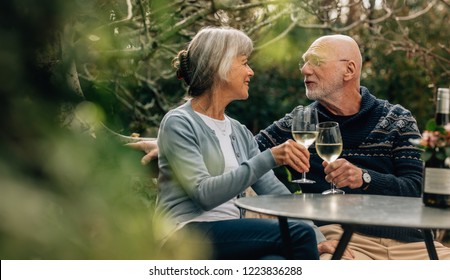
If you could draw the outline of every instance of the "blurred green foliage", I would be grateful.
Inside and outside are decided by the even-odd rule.
[[[103,131],[97,131],[87,124],[95,124],[106,119],[103,108],[79,96],[67,82],[66,77],[69,67],[54,50],[54,40],[60,36],[66,21],[78,8],[64,1],[50,0],[38,1],[19,0],[1,3],[0,48],[1,67],[0,118],[1,129],[0,138],[0,254],[1,260],[14,259],[182,259],[208,258],[208,248],[189,248],[184,245],[183,238],[196,238],[194,233],[168,244],[168,250],[159,251],[160,243],[167,221],[161,220],[154,210],[156,187],[148,169],[138,164],[142,154],[125,147]]]
[[[88,1],[78,0],[76,13],[72,11],[70,24],[65,25],[60,46],[63,58],[68,56],[75,61],[76,70],[71,73],[78,78],[85,98],[100,105],[105,111],[107,125],[116,131],[128,135],[135,132],[145,136],[156,136],[159,122],[164,114],[171,108],[181,103],[186,89],[176,77],[170,62],[200,28],[210,25],[229,25],[244,30],[255,41],[255,50],[250,62],[255,72],[250,89],[250,102],[237,102],[229,107],[229,114],[239,119],[255,133],[299,103],[310,103],[304,96],[305,91],[298,65],[301,55],[313,40],[322,35],[340,33],[354,37],[360,45],[364,59],[362,84],[366,86],[377,96],[405,106],[415,115],[421,128],[433,114],[435,93],[438,87],[450,87],[449,76],[450,54],[448,33],[449,5],[442,1],[353,1],[327,0],[315,1],[286,0],[282,1],[227,1],[223,0],[209,1],[157,1],[143,0],[134,2],[120,1]],[[258,113],[252,105],[258,103]],[[243,115],[241,111],[252,112]]]

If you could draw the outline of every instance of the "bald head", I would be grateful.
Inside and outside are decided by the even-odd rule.
[[[309,56],[315,56],[325,60],[353,60],[355,64],[358,77],[361,73],[362,61],[362,57],[358,45],[354,39],[348,36],[344,35],[337,34],[335,35],[329,35],[323,36],[315,40],[311,45],[308,50],[304,53],[303,58],[306,61]]]
[[[360,73],[362,65],[362,57],[358,45],[354,39],[348,36],[344,35],[337,34],[335,35],[329,35],[323,36],[319,38],[313,42],[305,55],[311,52],[313,52],[317,55],[322,58],[331,59],[342,59],[353,60],[358,68],[358,72]]]
[[[362,57],[358,45],[355,40],[348,36],[342,35],[328,35],[319,38],[313,42],[303,56],[304,63],[301,69],[302,74],[305,78],[306,94],[309,99],[318,101],[323,105],[331,112],[337,115],[350,115],[355,113],[359,110],[361,97],[360,92],[360,84],[362,61]]]

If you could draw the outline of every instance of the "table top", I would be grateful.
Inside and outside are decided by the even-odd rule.
[[[290,195],[265,195],[249,197],[243,197],[236,200],[236,206],[253,211],[266,214],[290,218],[296,218],[343,224],[373,225],[382,226],[390,226],[438,229],[450,229],[450,209],[444,209],[428,207],[424,206],[421,198],[375,195],[363,195],[353,194],[337,195],[305,194],[297,195],[294,194]]]

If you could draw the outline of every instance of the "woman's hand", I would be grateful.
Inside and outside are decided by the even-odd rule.
[[[303,145],[299,144],[291,139],[290,139],[285,142],[275,147],[271,148],[272,153],[278,165],[288,165],[298,172],[302,173],[304,172],[308,172],[310,167],[309,159],[310,157],[310,153]]]
[[[157,158],[158,156],[158,150],[157,141],[156,140],[152,141],[140,141],[133,143],[129,143],[125,145],[128,146],[134,149],[139,150],[140,150],[146,153],[142,158],[141,161],[142,165],[146,165],[147,164],[153,159]]]

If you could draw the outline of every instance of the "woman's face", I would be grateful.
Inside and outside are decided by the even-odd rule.
[[[235,58],[228,74],[228,81],[222,89],[226,90],[230,94],[230,98],[237,100],[245,100],[248,98],[248,94],[250,78],[255,74],[248,64],[248,56],[242,55]]]

